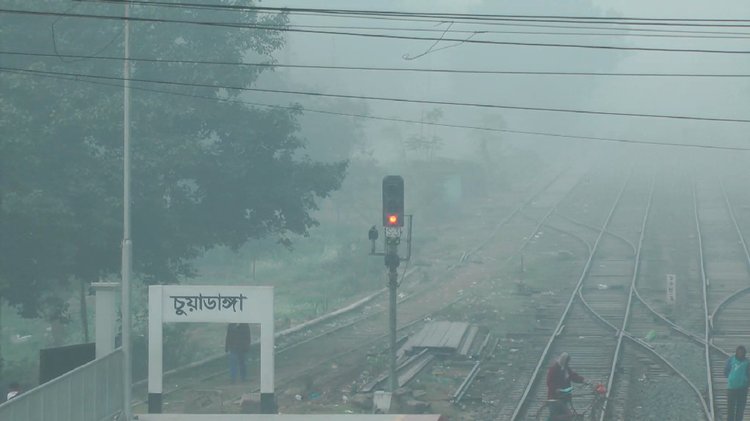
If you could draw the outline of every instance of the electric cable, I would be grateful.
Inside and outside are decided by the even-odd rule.
[[[128,4],[146,6],[155,6],[190,9],[228,10],[237,11],[288,13],[295,13],[300,12],[327,15],[372,16],[422,17],[448,19],[474,19],[495,20],[518,19],[538,20],[565,19],[574,20],[578,23],[593,22],[631,22],[627,24],[668,23],[683,22],[737,23],[750,23],[750,19],[683,18],[619,17],[593,16],[559,15],[533,15],[499,14],[453,13],[425,12],[411,12],[378,10],[356,9],[311,8],[289,7],[247,6],[233,4],[214,4],[179,2],[169,2],[154,0],[74,0],[83,2]]]
[[[693,49],[661,48],[655,47],[632,47],[608,45],[549,43],[539,43],[470,39],[429,37],[422,37],[392,34],[378,34],[355,32],[317,30],[310,29],[281,28],[272,30],[282,32],[291,32],[324,35],[337,35],[370,38],[427,41],[436,41],[457,42],[469,44],[519,46],[592,49],[597,50],[645,51],[654,52],[697,53],[710,54],[750,54],[750,50]],[[265,29],[253,24],[203,21],[172,19],[118,16],[75,13],[45,12],[6,9],[0,9],[0,13],[17,14],[36,16],[60,16],[138,22],[159,23],[175,23],[217,27],[224,27],[242,29]]]
[[[719,31],[672,30],[666,30],[643,28],[599,27],[589,27],[537,24],[539,25],[501,22],[475,22],[470,21],[459,23],[463,25],[468,25],[530,27],[561,28],[566,29],[589,30],[616,30],[632,32],[688,33],[697,34],[719,34],[748,35],[748,33]],[[392,21],[402,21],[428,23],[447,23],[446,19],[426,18],[416,18],[400,17],[392,15],[386,16],[365,15],[363,16],[350,16],[338,14],[323,15],[323,16],[337,18],[347,18],[370,19]],[[257,14],[268,14],[291,13],[289,8],[274,8],[277,10],[260,10],[257,6],[251,10]],[[294,15],[309,16],[322,16],[318,13],[310,13],[294,10]],[[74,0],[77,1],[85,1],[97,3],[103,3],[99,0]],[[211,8],[211,5],[207,5],[201,8]],[[154,2],[148,2],[149,5],[154,5]],[[508,15],[520,17],[524,15]],[[532,15],[525,15],[531,19]],[[118,1],[114,3],[122,3],[122,1]],[[216,5],[215,6],[222,7],[222,5]],[[175,5],[170,7],[179,7]]]
[[[750,38],[750,33],[716,32],[708,32],[709,36],[701,32],[695,35],[685,34],[654,34],[630,33],[626,32],[614,33],[586,32],[560,32],[524,31],[515,31],[484,29],[450,29],[446,33],[462,34],[514,35],[532,35],[555,36],[595,36],[602,37],[606,36],[617,37],[640,37],[663,38],[677,38],[700,39],[708,40],[713,39],[745,39]],[[442,33],[445,31],[439,29],[406,27],[358,26],[336,25],[315,25],[290,24],[283,26],[285,27],[265,25],[261,28],[271,30],[283,28],[318,29],[352,30],[369,31],[384,31],[438,33]],[[581,28],[567,27],[571,29],[589,29],[587,28]]]
[[[149,83],[178,86],[258,92],[333,98],[390,102],[483,108],[488,109],[503,109],[525,111],[549,112],[593,115],[648,118],[737,123],[750,123],[750,119],[691,116],[685,115],[675,115],[617,112],[545,107],[538,107],[496,104],[434,100],[411,99],[405,98],[340,94],[306,91],[259,88],[199,83],[195,82],[182,82],[167,80],[160,80],[133,78],[124,79],[120,77],[74,73],[45,71],[5,67],[0,67],[0,70],[8,70],[73,77],[83,77],[97,79]]]
[[[689,144],[670,142],[664,142],[618,138],[574,135],[548,132],[502,129],[470,125],[429,122],[392,117],[376,116],[365,114],[346,113],[314,109],[298,106],[288,106],[267,104],[228,98],[220,98],[213,96],[207,96],[136,86],[131,86],[132,90],[213,101],[248,105],[269,108],[296,111],[302,111],[319,114],[382,121],[449,128],[492,132],[545,137],[584,141],[632,144],[703,149],[742,151],[750,151],[750,148],[715,145],[697,144]],[[121,89],[122,85],[118,84],[52,75],[27,73],[22,71],[6,70],[0,68],[0,72],[18,74],[26,76],[35,76],[84,83]]]
[[[414,72],[467,74],[510,75],[568,76],[606,76],[629,77],[688,77],[711,78],[748,78],[750,74],[686,73],[654,73],[644,72],[636,73],[614,72],[583,72],[504,70],[457,69],[441,68],[388,67],[366,66],[343,66],[292,64],[284,64],[268,62],[244,62],[201,60],[154,58],[136,57],[130,56],[129,61],[149,63],[184,64],[217,65],[256,67],[269,68],[313,69],[330,70],[342,70],[392,72]],[[119,56],[93,56],[69,54],[54,54],[37,52],[9,51],[0,50],[0,55],[10,55],[28,57],[56,57],[100,60],[123,61],[125,57]]]

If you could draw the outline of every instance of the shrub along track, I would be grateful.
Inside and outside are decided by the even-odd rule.
[[[387,313],[387,300],[376,296],[370,304],[339,318],[332,319],[304,331],[294,332],[298,339],[278,338],[281,345],[277,350],[276,364],[277,394],[282,402],[284,387],[294,383],[300,383],[312,378],[319,387],[348,371],[343,367],[349,360],[357,362],[356,366],[361,367],[364,352],[370,347],[387,342],[385,332]],[[462,276],[463,268],[458,268],[439,282],[413,283],[405,284],[402,291],[404,295],[399,310],[399,326],[401,330],[420,322],[431,314],[449,307],[456,299],[456,290],[471,287],[471,276]],[[221,389],[227,398],[238,397],[241,393],[255,388],[254,383],[240,388],[226,388],[224,360],[219,356],[174,371],[165,382],[165,412],[180,412],[180,405],[197,390]],[[547,196],[557,197],[567,194],[580,178],[580,174],[569,171],[553,178],[506,217],[495,224],[488,239],[482,245],[462,254],[464,260],[489,245],[502,229],[503,234],[501,248],[507,250],[519,246],[519,239],[538,229],[538,224],[532,224],[520,217],[522,208],[541,198],[545,200]],[[257,379],[257,373],[251,373],[251,379]],[[550,199],[556,203],[559,199]]]

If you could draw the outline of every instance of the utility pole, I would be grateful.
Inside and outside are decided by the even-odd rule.
[[[130,32],[129,15],[130,9],[129,2],[124,2],[124,49],[123,72],[124,85],[123,100],[123,193],[123,228],[122,257],[121,312],[123,365],[123,413],[125,421],[132,421],[131,394],[132,381],[131,328],[130,301],[130,283],[132,264],[131,218],[130,209],[131,202],[130,191],[131,186],[130,171],[131,164],[130,143],[130,65],[129,61],[130,51]]]

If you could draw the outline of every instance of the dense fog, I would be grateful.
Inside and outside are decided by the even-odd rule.
[[[287,413],[373,413],[373,391],[389,389],[388,285],[399,301],[399,369],[413,370],[391,412],[444,414],[453,419],[531,419],[547,393],[542,371],[580,344],[547,342],[559,318],[587,307],[610,332],[578,335],[616,338],[605,369],[572,354],[583,375],[610,388],[605,419],[724,419],[728,397],[723,362],[740,345],[750,346],[748,333],[706,323],[709,316],[727,314],[732,326],[750,316],[744,281],[750,256],[743,236],[750,228],[747,196],[750,108],[750,7],[746,1],[450,0],[267,0],[136,1],[2,0],[0,4],[0,386],[3,400],[30,396],[36,386],[92,358],[96,337],[98,282],[116,283],[114,301],[98,308],[113,318],[107,351],[123,345],[123,326],[133,382],[133,411],[153,410],[154,390],[146,381],[149,365],[149,287],[158,285],[273,286],[276,365],[274,408]],[[164,412],[189,413],[267,412],[266,392],[260,384],[260,324],[252,324],[236,359],[227,323],[163,324]],[[433,322],[458,323],[461,330],[458,363],[437,351],[426,363],[410,354],[430,335],[419,330]],[[394,241],[383,178],[390,174],[404,177],[404,204],[397,222],[411,218]],[[130,261],[130,329],[122,321],[120,286]],[[649,347],[675,367],[656,373],[645,360]],[[679,330],[689,331],[701,346],[681,353]],[[664,275],[677,279],[677,298],[665,296]],[[637,319],[640,310],[653,312],[648,322]],[[621,305],[623,317],[604,314]],[[132,257],[122,250],[132,239]],[[681,403],[660,408],[659,400]]]

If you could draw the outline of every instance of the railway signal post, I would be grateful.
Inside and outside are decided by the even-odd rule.
[[[396,345],[397,339],[397,293],[399,282],[397,269],[402,261],[409,261],[411,254],[413,215],[406,215],[404,211],[404,181],[402,177],[397,175],[384,176],[382,187],[382,215],[384,231],[384,252],[377,252],[375,245],[378,235],[375,225],[368,232],[368,239],[372,242],[370,255],[383,256],[388,272],[389,306],[389,337],[390,341],[389,356],[389,390],[392,394],[398,387],[396,359],[397,349]],[[407,246],[406,257],[400,257],[398,249],[402,235],[402,229],[406,224],[407,230],[406,242]]]
[[[385,264],[388,270],[389,306],[390,361],[389,368],[389,389],[392,394],[398,387],[396,363],[397,307],[398,274],[397,269],[401,261],[398,251],[404,222],[404,179],[400,176],[393,175],[384,177],[382,188],[383,222],[385,233],[385,249],[384,258]]]

